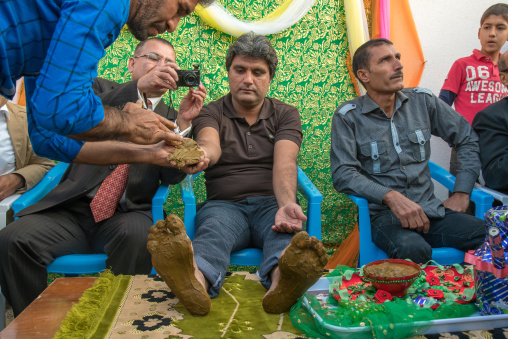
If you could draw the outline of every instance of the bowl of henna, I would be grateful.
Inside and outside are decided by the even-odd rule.
[[[419,265],[410,261],[399,259],[386,259],[372,262],[364,266],[363,270],[364,276],[364,280],[371,282],[376,289],[385,291],[397,297],[402,297],[407,294],[408,289],[416,280],[419,277],[421,269]]]

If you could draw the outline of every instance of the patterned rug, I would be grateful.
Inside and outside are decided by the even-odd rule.
[[[80,337],[87,338],[95,337],[100,338],[253,338],[281,339],[292,338],[306,338],[292,324],[287,313],[279,315],[268,314],[263,311],[261,301],[267,290],[260,284],[255,273],[241,272],[228,273],[219,297],[212,299],[212,309],[206,317],[194,317],[184,308],[162,279],[155,275],[124,276],[121,282],[117,283],[118,276],[112,284],[114,292],[95,305],[95,309],[82,310],[90,301],[86,291],[83,298],[73,308],[63,323],[59,332],[55,338],[67,338],[71,335],[76,338],[76,329],[85,329]]]
[[[188,313],[164,282],[157,275],[121,276],[102,276],[102,284],[96,284],[88,290],[68,314],[55,338],[212,338],[262,338],[271,339],[308,338],[293,326],[289,318],[289,313],[278,315],[267,314],[262,308],[261,301],[266,291],[259,282],[255,273],[241,272],[228,272],[220,296],[212,300],[211,312],[205,317],[194,317]],[[487,331],[477,331],[446,333],[414,337],[420,339],[451,338],[455,339],[468,338],[508,338],[508,328],[500,328]]]

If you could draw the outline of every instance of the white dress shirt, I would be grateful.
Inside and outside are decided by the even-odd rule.
[[[160,101],[161,101],[162,97],[148,98],[147,98],[152,104],[152,105],[151,109],[145,106],[144,98],[142,96],[138,88],[138,98],[143,102],[144,108],[153,111]],[[187,137],[190,133],[192,129],[192,123],[188,128],[183,131],[180,130],[179,126],[173,130],[175,133],[179,134],[183,137]]]

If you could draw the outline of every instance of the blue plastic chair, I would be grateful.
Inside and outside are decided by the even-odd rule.
[[[321,240],[321,203],[323,196],[302,170],[298,167],[298,190],[306,199],[308,203],[306,229],[310,236],[314,236]],[[194,238],[195,232],[196,200],[192,186],[195,179],[199,174],[193,176],[189,175],[180,183],[182,198],[185,206],[184,215],[184,222],[187,234],[191,240]],[[253,266],[259,266],[262,259],[262,250],[257,248],[247,248],[231,254],[230,265]]]
[[[372,242],[372,238],[370,218],[368,203],[366,199],[349,194],[349,198],[358,206],[358,218],[360,238],[360,249],[358,265],[362,266],[376,260],[388,259],[387,254]],[[446,247],[432,249],[432,259],[437,262],[443,265],[448,265],[463,262],[465,253],[457,249]],[[475,217],[484,219],[484,214],[492,207],[493,197],[487,193],[474,189],[471,195],[471,199],[476,205]],[[431,173],[431,177],[452,192],[455,182],[455,177],[438,165],[429,161],[429,165]]]
[[[47,272],[64,274],[67,276],[75,276],[81,274],[97,273],[106,269],[106,263],[107,255],[104,253],[98,253],[94,254],[72,254],[56,258],[47,268]],[[60,163],[47,173],[45,177],[36,186],[16,200],[12,206],[14,213],[15,213],[37,202],[58,184],[69,164],[65,163]],[[160,186],[156,192],[152,200],[152,215],[154,222],[164,219],[163,205],[167,198],[169,191],[169,187]]]

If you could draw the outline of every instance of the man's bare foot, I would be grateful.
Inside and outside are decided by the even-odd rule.
[[[288,311],[301,295],[321,277],[324,267],[328,260],[325,249],[319,240],[314,237],[309,238],[308,234],[302,231],[296,234],[292,239],[291,243],[282,253],[279,259],[277,269],[276,267],[272,279],[272,285],[264,297],[262,303],[264,310],[268,313],[274,313],[276,314]]]
[[[209,313],[211,306],[211,300],[204,286],[204,278],[202,274],[198,269],[194,259],[192,245],[190,239],[187,237],[184,224],[176,215],[171,214],[167,216],[165,220],[161,220],[157,221],[156,225],[152,226],[148,238],[149,240],[147,246],[152,256],[152,264],[157,272],[190,313],[195,316],[203,316]]]

